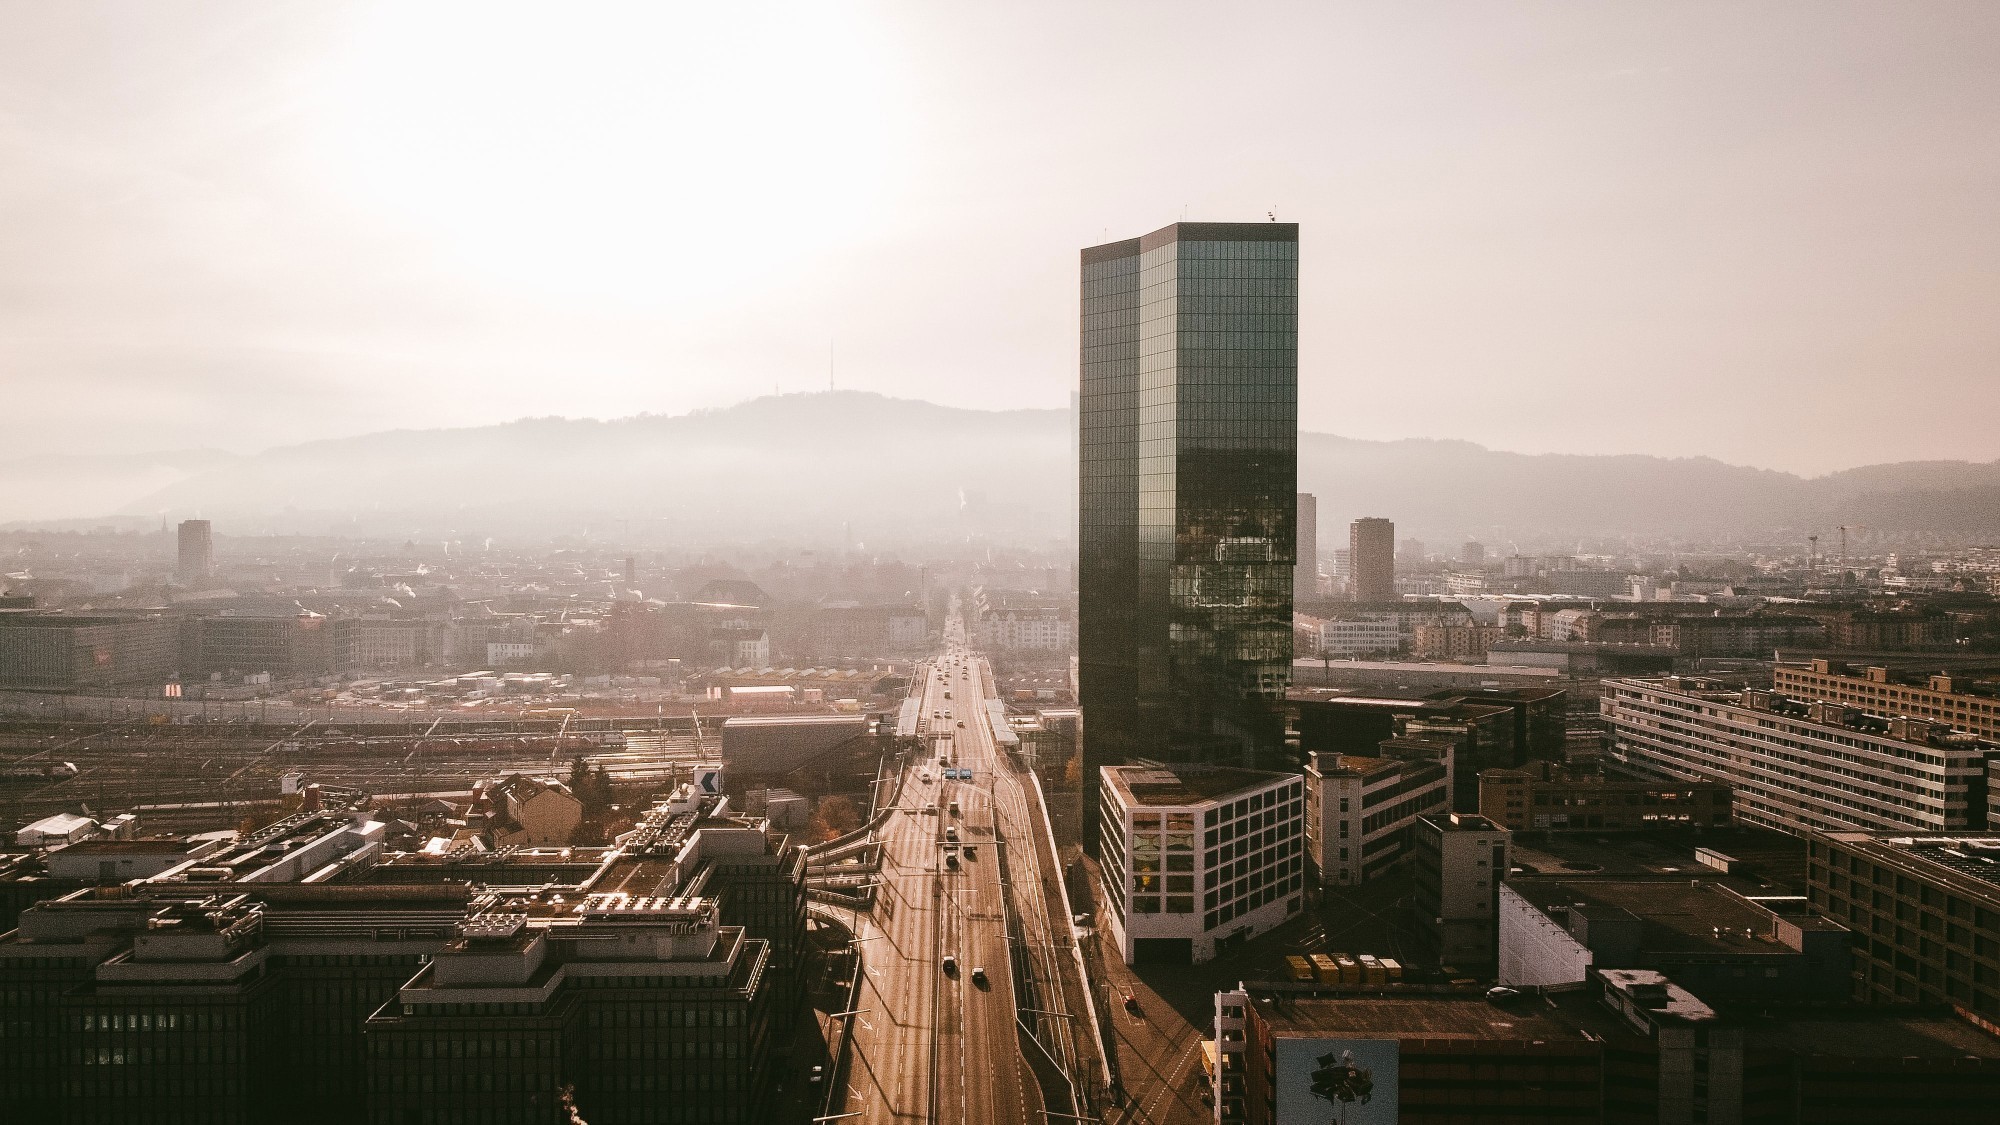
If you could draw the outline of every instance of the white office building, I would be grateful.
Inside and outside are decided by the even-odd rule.
[[[1304,878],[1304,787],[1302,775],[1228,768],[1109,766],[1101,770],[1100,858],[1107,910],[1103,921],[1125,962],[1206,962],[1235,943],[1269,930],[1302,911]]]
[[[1320,627],[1320,648],[1325,655],[1341,657],[1399,652],[1404,649],[1404,633],[1396,617],[1389,615],[1368,615],[1351,619],[1325,620]]]

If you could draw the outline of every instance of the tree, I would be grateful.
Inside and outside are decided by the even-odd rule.
[[[836,838],[861,828],[862,821],[858,808],[851,799],[840,795],[832,795],[821,800],[808,827],[809,839],[814,843]]]

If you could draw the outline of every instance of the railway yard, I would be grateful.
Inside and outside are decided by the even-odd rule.
[[[96,816],[137,811],[148,831],[197,831],[233,827],[244,811],[276,803],[284,775],[297,770],[305,781],[382,796],[462,792],[479,780],[517,772],[561,776],[579,755],[623,785],[665,782],[697,762],[714,760],[719,750],[719,731],[687,716],[659,721],[650,716],[631,720],[586,719],[442,720],[422,723],[330,724],[318,721],[289,725],[243,722],[169,723],[140,718],[109,721],[0,719],[0,827],[10,829],[53,811],[87,811]]]

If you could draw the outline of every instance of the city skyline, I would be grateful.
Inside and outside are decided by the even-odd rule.
[[[1461,438],[1519,452],[1655,452],[1811,473],[1867,462],[2000,455],[1979,419],[1993,412],[1994,172],[1988,125],[1999,79],[1986,59],[2000,13],[1970,6],[1851,10],[1837,20],[1806,4],[1697,15],[1675,6],[1256,9],[1239,19],[1140,20],[1136,7],[967,13],[897,7],[723,16],[633,6],[551,23],[492,6],[470,24],[445,7],[208,5],[167,15],[105,6],[13,7],[0,17],[0,104],[8,108],[7,283],[16,295],[0,324],[10,406],[0,442],[19,454],[212,447],[243,450],[402,426],[474,425],[527,416],[672,413],[829,384],[977,406],[1063,403],[1072,346],[1065,247],[1097,241],[1108,226],[1192,216],[1303,221],[1325,241],[1323,280],[1303,293],[1302,426],[1362,439]],[[1174,138],[1186,126],[1231,133],[1230,161],[1205,161]],[[1890,387],[1957,405],[1942,415],[1871,408]],[[1136,59],[1240,80],[1161,84]],[[1126,140],[1105,146],[1089,122],[1124,120]]]

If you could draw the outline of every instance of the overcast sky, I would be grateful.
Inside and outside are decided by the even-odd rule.
[[[2000,458],[2000,4],[1032,3],[630,7],[18,2],[0,5],[0,455],[208,447],[242,450],[384,428],[480,424],[539,414],[608,417],[722,405],[783,388],[850,387],[973,407],[1063,406],[1076,380],[1076,249],[1176,221],[1280,219],[1302,224],[1301,427],[1363,438],[1455,437],[1509,450],[1697,455],[1809,473],[1892,459]]]

